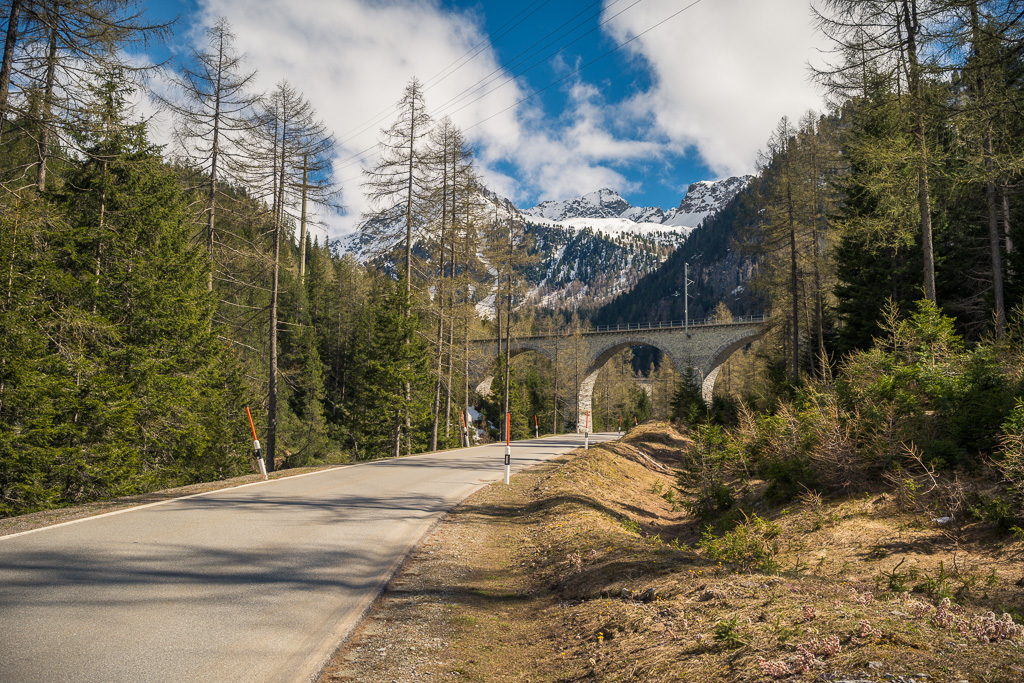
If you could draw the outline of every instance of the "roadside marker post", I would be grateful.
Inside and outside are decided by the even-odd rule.
[[[536,414],[535,415],[535,438],[539,438],[539,429],[538,418]]]
[[[246,406],[246,411],[250,424],[254,440],[254,449],[263,481],[268,479],[265,464],[262,453],[260,444],[257,438],[251,414],[248,406]]]
[[[505,461],[505,478],[504,482],[507,486],[510,481],[510,457],[511,453],[510,448],[510,413],[506,413],[506,438]]]
[[[621,437],[622,431],[622,420],[621,416],[619,416],[618,421],[618,433]]]
[[[585,450],[589,450],[589,411],[586,412],[585,431]]]
[[[470,447],[469,433],[466,421],[466,417],[464,412],[460,410],[460,418],[462,422],[462,426],[464,442],[465,447]]]

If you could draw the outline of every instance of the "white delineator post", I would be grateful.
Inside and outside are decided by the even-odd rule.
[[[539,438],[539,427],[538,418],[536,414],[535,415],[535,438]]]
[[[505,461],[505,477],[504,482],[507,486],[510,482],[510,457],[511,453],[510,448],[510,413],[506,413],[506,438]]]
[[[262,453],[260,444],[256,436],[254,425],[248,406],[247,405],[246,410],[254,439],[254,448],[259,467],[263,480],[268,480],[265,464]]]
[[[618,433],[621,437],[622,431],[622,420],[621,416],[619,416],[618,421]]]
[[[585,431],[585,449],[588,450],[589,448],[589,411],[586,412]]]

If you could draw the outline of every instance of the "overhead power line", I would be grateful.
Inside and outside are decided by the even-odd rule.
[[[685,6],[612,48],[604,52],[570,72],[552,81],[510,105],[463,129],[469,131],[506,112],[517,107],[557,85],[571,78],[597,62],[618,51],[704,1],[695,0]],[[499,88],[530,71],[630,9],[643,0],[635,0],[632,4],[600,23],[595,27],[543,57],[526,68],[513,74]],[[450,109],[466,97],[457,96],[443,104],[437,113],[450,115],[463,110],[488,95],[493,93],[496,89],[487,92],[455,109]],[[343,160],[336,170],[343,170],[359,163],[365,155],[376,149],[379,145],[375,144]],[[516,56],[508,63],[515,64],[524,55],[531,56],[537,52],[532,49],[577,18],[578,14]],[[495,72],[504,69],[498,69],[463,91],[463,93],[477,89],[488,81]],[[576,30],[577,26],[558,38],[564,37]],[[342,182],[359,180],[358,176]],[[612,6],[622,0],[616,0],[608,6]]]
[[[524,21],[550,2],[550,0],[535,0],[533,2],[499,27],[495,38],[484,38],[443,69],[429,79],[424,84],[425,91],[440,83],[474,59],[485,50],[483,46],[495,43],[510,32]],[[346,132],[339,144],[342,144],[387,120],[396,110],[396,105],[392,104],[354,128]],[[540,3],[539,7],[533,7]]]
[[[703,1],[704,0],[694,0],[694,1],[645,30],[595,58],[583,64],[573,71],[558,79],[507,107],[491,115],[464,129],[466,132],[507,111],[514,108],[556,85],[581,72],[581,71],[638,39]]]

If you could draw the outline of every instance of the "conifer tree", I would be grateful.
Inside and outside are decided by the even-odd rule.
[[[76,113],[85,108],[93,83],[112,71],[127,73],[136,84],[153,67],[133,63],[127,56],[128,50],[164,39],[170,32],[170,23],[148,23],[138,0],[37,0],[12,6],[8,17],[7,43],[12,46],[9,84],[5,89],[4,117],[8,118],[12,110],[33,120],[31,135],[36,146],[35,171],[38,190],[46,190],[50,158],[55,151],[72,144],[72,134],[84,123],[76,118]],[[12,33],[10,18],[18,8],[23,31]],[[40,46],[42,50],[20,49],[31,43]]]
[[[278,428],[278,362],[279,302],[281,290],[281,260],[282,240],[287,238],[285,231],[292,219],[289,210],[294,208],[297,198],[307,198],[308,185],[306,168],[310,157],[325,159],[323,181],[319,186],[322,192],[322,203],[327,204],[334,193],[329,170],[329,159],[333,141],[311,104],[286,80],[277,85],[258,111],[253,144],[255,152],[242,168],[252,189],[267,199],[271,211],[272,243],[270,254],[271,275],[269,312],[270,322],[268,350],[268,407],[266,457],[268,469],[273,470]]]
[[[398,117],[391,127],[382,131],[380,159],[375,167],[364,171],[364,190],[376,213],[368,218],[364,226],[377,238],[376,251],[385,255],[400,246],[404,252],[404,267],[401,275],[406,293],[406,302],[411,304],[413,272],[413,241],[425,237],[422,196],[429,186],[428,164],[424,163],[424,151],[422,146],[429,132],[430,120],[423,101],[423,85],[414,77],[406,87],[403,96],[397,104]],[[411,452],[412,426],[408,408],[404,420],[407,454]],[[411,387],[406,387],[406,404],[412,403]],[[400,440],[396,440],[396,455],[400,454]],[[411,317],[411,309],[406,313]]]
[[[926,79],[932,67],[926,59],[935,40],[929,29],[943,9],[939,0],[826,0],[817,16],[818,26],[836,45],[837,62],[817,73],[834,97],[843,98],[862,89],[865,73],[880,75],[900,92],[906,94],[905,102],[909,121],[908,131],[913,136],[912,161],[916,177],[917,213],[925,295],[932,303],[937,301],[932,221],[932,206],[929,170],[934,161],[930,154],[927,122],[930,103],[927,97]]]
[[[175,136],[178,147],[187,165],[201,176],[204,185],[206,222],[206,246],[210,262],[214,263],[215,231],[219,183],[242,180],[225,172],[241,167],[240,163],[226,164],[221,159],[235,157],[244,153],[244,138],[253,128],[253,110],[260,97],[249,90],[257,73],[243,70],[244,57],[234,51],[234,35],[227,20],[222,17],[206,31],[206,44],[204,49],[191,48],[191,64],[183,64],[173,82],[177,89],[179,99],[162,98],[162,104],[175,115]],[[214,268],[211,264],[208,287],[212,292]]]

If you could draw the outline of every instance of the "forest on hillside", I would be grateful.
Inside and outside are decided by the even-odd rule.
[[[510,336],[509,317],[525,294],[514,269],[523,267],[524,227],[488,212],[464,137],[448,118],[431,121],[415,78],[407,87],[394,122],[381,133],[381,161],[366,172],[362,188],[379,210],[366,223],[378,257],[366,266],[339,252],[323,238],[315,219],[339,208],[342,196],[332,169],[334,140],[307,99],[285,80],[268,92],[253,91],[254,75],[234,48],[230,24],[220,19],[169,74],[172,93],[144,93],[149,70],[126,58],[128,48],[167,39],[172,26],[148,24],[140,3],[118,0],[79,2],[11,0],[3,4],[7,30],[0,79],[0,248],[4,283],[0,307],[0,514],[8,515],[252,472],[255,463],[247,407],[271,469],[416,452],[465,444],[464,411],[470,401],[469,376],[495,362],[473,357],[468,340],[483,334]],[[526,435],[526,415],[542,412],[528,401],[543,393],[544,416],[569,409],[565,360],[531,392],[509,372],[518,417],[514,436]],[[173,126],[173,144],[159,148],[133,104],[142,93],[157,98]],[[480,320],[477,305],[493,310],[490,321]],[[563,397],[550,389],[561,377]]]
[[[685,375],[673,400],[674,415],[691,427],[693,465],[684,477],[699,488],[698,513],[719,524],[707,543],[749,543],[748,549],[766,541],[750,506],[815,501],[882,489],[902,508],[963,529],[970,523],[1019,542],[1024,530],[1024,298],[1024,262],[1021,257],[1024,143],[1024,17],[1015,3],[961,2],[863,2],[828,0],[817,21],[836,46],[832,62],[815,74],[830,95],[832,108],[827,114],[811,112],[797,122],[782,118],[761,156],[759,175],[729,209],[740,217],[728,248],[754,265],[747,283],[757,294],[772,320],[763,339],[725,365],[711,411],[700,398],[700,384]],[[753,478],[767,484],[757,495],[733,483]],[[644,283],[617,305],[630,304]],[[722,377],[729,378],[733,395],[722,390]]]
[[[784,118],[768,140],[759,161],[759,174],[725,209],[707,220],[661,269],[593,315],[599,325],[635,319],[647,310],[652,319],[681,319],[683,264],[691,266],[691,315],[700,320],[723,300],[738,314],[773,312],[786,331],[790,355],[798,346],[805,370],[824,352],[832,355],[868,347],[880,330],[883,309],[890,298],[908,312],[917,298],[927,298],[957,320],[958,331],[975,341],[988,334],[1002,339],[1015,307],[1024,302],[1024,266],[1019,245],[1024,237],[1024,186],[1021,181],[1024,116],[1021,109],[1024,68],[1021,52],[1021,18],[1014,2],[914,2],[909,4],[835,1],[825,3],[816,21],[835,47],[830,63],[813,74],[830,99],[827,112],[808,112],[797,121]]]
[[[727,367],[714,419],[737,420],[743,410],[796,411],[841,390],[834,379],[852,367],[880,384],[846,394],[886,406],[876,418],[923,432],[899,436],[924,448],[926,458],[952,466],[980,462],[1011,441],[1021,413],[1022,229],[1024,30],[1012,3],[970,1],[824,2],[817,22],[836,46],[831,65],[815,74],[830,98],[828,111],[782,120],[766,144],[756,180],[634,289],[594,314],[534,307],[523,274],[537,268],[534,240],[545,238],[488,198],[464,135],[449,118],[432,119],[419,80],[410,80],[379,140],[379,157],[356,188],[338,187],[333,168],[335,141],[310,102],[286,80],[260,93],[223,18],[169,72],[171,92],[147,93],[148,68],[126,59],[127,49],[170,37],[173,26],[148,24],[139,2],[8,0],[2,6],[7,26],[0,80],[0,514],[7,515],[251,472],[254,465],[248,407],[271,469],[404,454],[463,445],[477,432],[463,429],[469,404],[483,409],[482,435],[496,437],[505,413],[512,414],[513,437],[575,428],[582,418],[605,430],[652,416],[695,416],[693,372],[652,362],[650,354],[627,351],[611,361],[595,387],[594,416],[575,415],[583,365],[581,334],[593,323],[680,318],[682,264],[689,262],[696,291],[695,318],[765,311],[772,319],[766,339]],[[323,239],[319,222],[354,192],[365,192],[375,208],[363,224],[369,263],[361,264]],[[132,104],[143,94],[155,97],[173,124],[173,142],[161,148]],[[557,360],[510,353],[517,335],[557,334],[564,338]],[[471,339],[500,339],[499,358],[477,357]],[[494,376],[492,395],[475,397],[471,379]],[[937,428],[933,415],[974,415]]]

